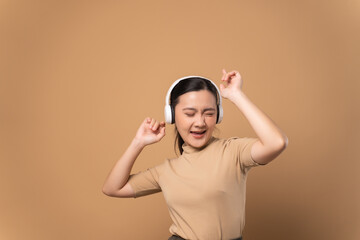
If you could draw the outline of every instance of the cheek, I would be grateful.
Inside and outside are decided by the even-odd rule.
[[[207,125],[210,127],[212,127],[216,125],[217,116],[216,118],[216,116],[214,117],[209,117],[207,120]]]
[[[183,119],[181,120],[175,121],[176,128],[180,131],[187,131],[189,128],[191,124],[187,121]]]
[[[175,125],[179,132],[180,131],[184,131],[186,129],[188,124],[187,125],[187,121],[184,118],[180,117],[175,117]]]
[[[180,128],[184,128],[189,127],[189,124],[190,126],[192,122],[191,118],[189,118],[185,115],[182,113],[180,113],[175,115],[175,122],[176,126]]]

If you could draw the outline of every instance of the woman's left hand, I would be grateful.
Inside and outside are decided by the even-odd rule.
[[[223,71],[223,75],[221,81],[226,84],[220,84],[220,90],[222,97],[226,98],[231,100],[232,96],[239,93],[241,91],[242,85],[243,82],[240,74],[238,71],[234,71],[226,72],[224,68]]]

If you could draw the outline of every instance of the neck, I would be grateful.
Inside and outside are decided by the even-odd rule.
[[[215,138],[212,136],[207,143],[200,147],[194,147],[186,143],[185,142],[182,146],[183,153],[190,153],[199,152],[206,148],[207,146],[213,142]]]

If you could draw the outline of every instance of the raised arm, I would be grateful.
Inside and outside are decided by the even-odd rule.
[[[146,146],[159,141],[165,136],[165,122],[159,122],[154,119],[150,118],[146,118],[140,126],[135,136],[130,145],[120,159],[118,160],[108,176],[104,184],[102,189],[103,193],[109,196],[114,197],[134,197],[134,192],[129,183],[127,183],[130,175],[131,170],[135,161],[142,150]]]
[[[220,90],[222,97],[227,98],[235,104],[244,115],[254,130],[260,141],[255,142],[251,150],[251,155],[254,161],[260,164],[266,164],[274,159],[285,149],[288,144],[288,139],[278,126],[247,97],[242,90],[242,80],[239,72],[235,71],[227,72],[223,70],[222,82],[225,84],[220,84]]]

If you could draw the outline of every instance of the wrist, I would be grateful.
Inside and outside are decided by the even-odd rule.
[[[140,140],[136,138],[134,138],[131,143],[131,146],[136,149],[141,151],[146,145]]]
[[[246,95],[239,89],[237,90],[232,92],[232,93],[228,98],[231,102],[235,103],[241,100],[241,98],[242,98]]]

